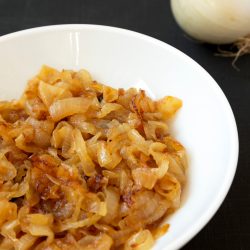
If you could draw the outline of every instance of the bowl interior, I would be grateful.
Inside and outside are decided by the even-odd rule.
[[[186,148],[189,156],[188,184],[182,206],[175,214],[168,219],[170,226],[169,232],[157,242],[155,249],[175,249],[180,247],[203,227],[215,212],[223,200],[229,188],[235,172],[238,154],[238,140],[235,122],[231,109],[221,90],[208,73],[192,60],[172,47],[154,39],[132,32],[114,28],[89,25],[66,25],[33,29],[16,33],[0,38],[0,99],[7,99],[17,98],[21,94],[28,79],[37,73],[42,64],[46,64],[60,69],[64,68],[76,70],[82,68],[88,69],[96,80],[113,86],[126,88],[132,86],[144,89],[155,99],[167,95],[173,95],[183,99],[183,107],[176,117],[171,128],[176,138],[180,140]]]

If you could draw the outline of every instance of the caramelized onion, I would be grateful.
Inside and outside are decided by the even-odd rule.
[[[153,245],[156,237],[166,232],[168,227],[159,227],[167,214],[172,212],[180,206],[181,195],[186,178],[187,163],[185,149],[182,145],[169,135],[168,121],[182,105],[179,99],[169,96],[155,102],[146,95],[145,91],[132,88],[127,90],[117,89],[95,82],[86,70],[76,72],[69,70],[60,71],[44,65],[39,74],[30,80],[24,93],[19,101],[0,102],[0,249],[13,250],[53,250],[70,249],[75,250],[84,249],[88,250],[131,249],[142,250],[150,249]]]
[[[91,100],[86,98],[80,97],[70,97],[72,98],[67,98],[53,102],[51,106],[49,108],[49,112],[51,116],[54,121],[58,121],[68,116],[78,113],[85,113],[88,109],[91,103]]]

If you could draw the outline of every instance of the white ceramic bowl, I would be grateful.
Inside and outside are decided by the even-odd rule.
[[[171,225],[168,233],[157,241],[154,249],[178,249],[194,236],[209,221],[221,204],[227,194],[235,173],[238,156],[238,138],[235,120],[229,104],[222,91],[210,75],[200,66],[186,55],[174,48],[160,41],[138,33],[116,28],[92,25],[63,25],[37,28],[23,31],[0,37],[0,99],[17,98],[22,92],[27,80],[37,73],[42,64],[47,64],[57,68],[77,69],[84,68],[90,71],[96,80],[118,87],[126,87],[133,86],[143,88],[152,96],[157,98],[167,95],[175,95],[183,100],[183,107],[176,117],[172,130],[174,134],[185,146],[189,155],[189,162],[188,184],[182,206],[168,221]]]

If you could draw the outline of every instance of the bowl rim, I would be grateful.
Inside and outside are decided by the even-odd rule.
[[[23,36],[36,34],[45,32],[58,31],[79,31],[83,30],[106,31],[128,36],[149,42],[155,46],[158,46],[175,54],[188,63],[193,64],[195,68],[199,69],[204,75],[209,78],[211,87],[222,101],[223,107],[227,113],[230,123],[228,123],[232,143],[230,146],[233,153],[229,157],[228,170],[220,189],[217,193],[216,196],[204,212],[192,225],[189,230],[181,235],[167,246],[164,249],[172,250],[181,248],[183,246],[202,230],[215,214],[218,210],[226,197],[232,184],[236,171],[238,162],[239,150],[239,141],[237,127],[233,112],[228,100],[219,85],[205,69],[190,57],[176,48],[160,40],[144,34],[126,29],[104,25],[88,24],[58,24],[56,25],[50,25],[31,28],[18,31],[6,35],[0,36],[0,44],[9,40],[18,38]]]

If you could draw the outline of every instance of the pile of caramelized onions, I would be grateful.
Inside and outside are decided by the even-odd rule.
[[[143,90],[138,91],[132,88],[127,90],[113,88],[94,81],[86,70],[76,72],[68,70],[59,71],[44,65],[39,74],[29,81],[26,89],[19,101],[0,102],[0,249],[11,250],[25,250],[29,249],[42,250],[79,249],[93,250],[126,249],[146,250],[152,247],[156,238],[166,232],[168,225],[162,226],[161,223],[166,216],[178,208],[185,179],[186,160],[184,147],[170,136],[167,122],[183,104],[179,99],[169,96],[157,101],[151,100]]]

